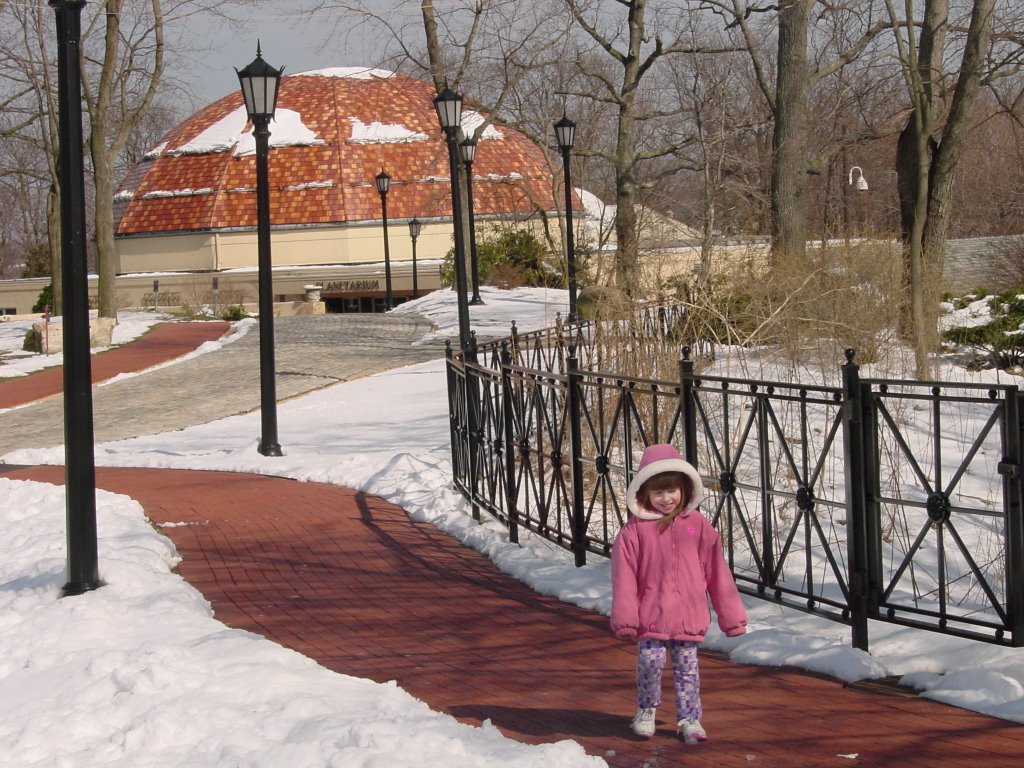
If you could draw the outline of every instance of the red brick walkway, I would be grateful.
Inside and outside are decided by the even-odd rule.
[[[671,734],[670,707],[663,705],[657,736],[646,743],[630,736],[627,721],[633,710],[632,645],[612,640],[603,617],[536,593],[497,570],[490,561],[430,526],[411,522],[402,510],[381,500],[335,486],[242,474],[167,470],[99,468],[97,486],[136,498],[156,523],[188,523],[163,529],[183,556],[180,573],[212,602],[216,616],[226,624],[260,633],[339,672],[380,681],[394,680],[435,709],[475,724],[489,718],[504,734],[531,743],[573,738],[614,767],[719,766],[897,766],[1018,767],[1024,755],[1024,727],[913,697],[877,694],[849,688],[834,680],[793,670],[736,665],[709,653],[702,656],[703,696],[710,741],[698,746],[684,746]],[[11,471],[7,477],[63,482],[63,468],[41,467]]]
[[[123,373],[136,372],[193,351],[205,342],[219,339],[231,325],[224,321],[159,323],[145,334],[129,343],[90,356],[92,381],[98,383]],[[0,409],[22,405],[63,392],[63,367],[55,366],[25,376],[0,378]]]

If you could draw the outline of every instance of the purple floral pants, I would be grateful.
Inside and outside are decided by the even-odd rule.
[[[638,642],[637,673],[638,707],[643,708],[657,707],[662,701],[662,674],[668,655],[671,654],[676,704],[678,719],[688,718],[701,719],[702,707],[700,699],[700,678],[698,664],[697,643],[685,641],[646,639]]]

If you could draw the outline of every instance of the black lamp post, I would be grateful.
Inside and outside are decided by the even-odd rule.
[[[248,116],[253,125],[256,150],[257,228],[260,349],[260,368],[262,432],[258,450],[263,456],[281,456],[282,452],[278,440],[277,429],[274,345],[270,214],[268,173],[269,123],[275,113],[279,81],[283,72],[267,64],[262,58],[258,43],[256,59],[240,71],[236,70],[239,80]]]
[[[412,218],[408,224],[410,237],[412,244],[413,291],[413,299],[418,298],[417,250],[417,240],[421,231],[421,224],[417,218]]]
[[[568,274],[569,304],[568,322],[577,322],[577,293],[572,204],[572,189],[570,179],[570,153],[573,145],[576,126],[575,122],[564,116],[554,124],[556,139],[562,154],[564,177],[566,229],[567,267]]]
[[[66,521],[67,549],[67,581],[61,591],[64,596],[78,595],[99,587],[95,487],[94,438],[86,249],[85,202],[80,79],[81,33],[81,12],[86,0],[48,0],[55,12],[58,50],[58,116],[63,311]]]
[[[467,195],[469,226],[472,296],[469,303],[473,305],[484,305],[479,293],[479,277],[477,244],[475,233],[475,224],[472,179],[472,165],[474,161],[477,148],[477,141],[468,138],[459,143],[461,158],[466,168],[467,184]]]
[[[393,306],[393,298],[392,279],[389,249],[387,203],[387,195],[392,178],[383,169],[375,178],[376,186],[381,198],[383,230],[385,266],[386,295],[385,302],[386,310],[391,310]]]
[[[455,242],[455,270],[460,346],[464,351],[468,349],[470,341],[470,328],[469,313],[466,296],[465,251],[459,181],[459,156],[457,146],[457,133],[461,125],[463,98],[446,86],[434,100],[441,126],[445,133],[449,158],[451,185],[453,222]]]

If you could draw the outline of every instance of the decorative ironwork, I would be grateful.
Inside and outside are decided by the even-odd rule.
[[[1024,646],[1024,481],[1019,470],[1023,428],[1018,388],[859,379],[853,351],[847,349],[841,386],[831,387],[697,375],[685,349],[674,380],[651,380],[606,373],[608,359],[590,322],[564,327],[560,321],[552,328],[525,334],[513,328],[509,338],[483,345],[472,363],[449,349],[448,372],[454,484],[475,506],[507,524],[513,542],[521,525],[575,553],[579,565],[590,555],[607,556],[626,515],[621,496],[646,444],[673,441],[701,472],[707,490],[703,511],[720,531],[726,555],[741,591],[852,626],[853,645],[868,650],[868,620],[886,621],[1001,644]],[[671,338],[679,314],[655,308],[642,312],[631,326],[622,326],[634,351],[646,350],[650,337]],[[994,492],[976,499],[964,487],[970,477],[986,477]]]

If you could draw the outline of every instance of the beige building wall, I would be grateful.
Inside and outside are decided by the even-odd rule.
[[[208,271],[216,268],[216,239],[212,233],[190,233],[180,235],[125,238],[115,240],[115,247],[118,255],[119,273],[137,273],[162,272],[170,270],[189,271]]]
[[[0,321],[7,317],[29,314],[37,301],[41,292],[50,282],[50,278],[33,278],[18,280],[0,280]]]
[[[257,234],[253,229],[233,232],[227,231],[119,238],[115,242],[119,256],[120,274],[179,271],[219,271],[251,267],[257,264]],[[334,264],[357,264],[384,260],[383,227],[378,223],[359,226],[274,229],[271,234],[271,258],[274,266],[300,266]],[[451,221],[423,224],[417,243],[417,260],[441,259],[452,246]],[[407,221],[388,222],[388,245],[392,263],[412,260],[412,245]]]
[[[257,239],[253,230],[117,238],[116,243],[120,267],[115,292],[118,309],[183,306],[192,307],[256,303],[258,294]],[[271,234],[272,292],[277,302],[301,301],[307,285],[323,285],[324,297],[331,311],[341,311],[337,303],[362,300],[362,311],[368,311],[366,301],[379,303],[386,294],[383,226],[378,222],[359,226],[274,229]],[[423,222],[416,246],[416,285],[421,295],[440,287],[440,266],[453,241],[450,221]],[[407,219],[388,223],[388,244],[395,301],[411,298],[413,288],[413,252]],[[28,315],[50,278],[0,281],[0,315]],[[90,303],[94,304],[97,291],[96,276],[89,276]]]
[[[121,275],[116,278],[115,296],[118,310],[182,308],[193,311],[205,305],[217,314],[229,306],[240,305],[253,312],[258,301],[259,274],[255,266],[222,272],[151,272],[143,274]],[[322,297],[331,311],[342,311],[340,301],[363,301],[362,311],[380,311],[386,292],[386,276],[383,261],[352,265],[323,265],[307,267],[274,267],[272,271],[272,294],[276,303],[287,303],[305,300],[308,286],[320,286]],[[43,288],[50,283],[49,277],[0,281],[0,311],[4,316],[29,315]],[[412,297],[413,273],[411,261],[392,263],[392,292],[397,303]],[[417,258],[417,286],[420,297],[440,287],[440,260]],[[98,287],[95,274],[88,277],[90,305],[95,306]]]

